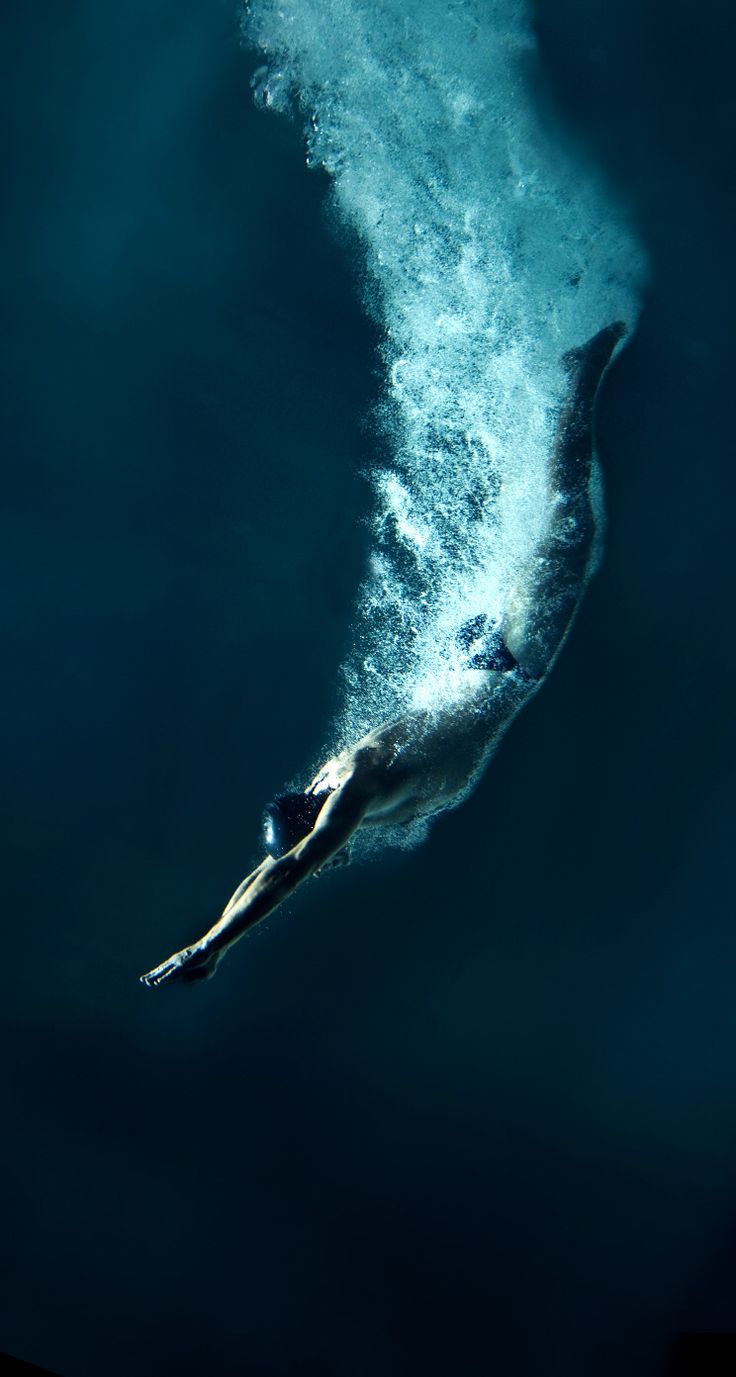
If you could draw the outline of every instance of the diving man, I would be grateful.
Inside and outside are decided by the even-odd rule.
[[[481,612],[458,631],[458,640],[468,654],[451,705],[439,709],[414,711],[380,726],[324,764],[304,793],[281,795],[267,811],[265,837],[268,854],[238,887],[218,920],[200,940],[178,952],[141,978],[146,985],[199,981],[212,975],[223,954],[250,928],[280,905],[302,882],[328,865],[339,864],[357,830],[411,822],[456,806],[473,787],[511,721],[539,687],[557,657],[578,608],[595,561],[596,512],[591,482],[594,465],[593,418],[598,387],[626,328],[618,322],[602,330],[585,345],[565,356],[569,390],[560,414],[550,464],[548,501],[550,516],[544,540],[511,595],[501,626],[495,629]]]

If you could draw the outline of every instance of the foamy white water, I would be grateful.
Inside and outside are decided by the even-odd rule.
[[[564,386],[561,356],[616,318],[634,325],[642,255],[601,183],[562,146],[559,129],[546,133],[529,82],[536,54],[526,5],[511,0],[251,0],[245,22],[247,41],[263,50],[264,62],[252,78],[256,97],[265,107],[299,114],[307,132],[307,162],[330,172],[337,213],[359,234],[366,260],[366,306],[384,326],[385,406],[382,420],[390,435],[392,464],[375,475],[375,540],[369,577],[357,597],[354,649],[345,668],[345,704],[336,744],[343,744],[415,703],[436,701],[449,691],[463,654],[455,636],[465,621],[481,612],[500,619],[510,587],[543,535],[546,521],[546,476],[551,437]]]

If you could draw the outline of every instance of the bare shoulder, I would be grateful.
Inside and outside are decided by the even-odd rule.
[[[387,723],[376,729],[350,747],[344,754],[350,780],[354,787],[360,787],[372,791],[380,780],[384,779],[388,770],[400,754],[405,738],[398,723]]]
[[[309,789],[315,793],[337,792],[353,805],[363,808],[366,821],[377,822],[421,815],[445,808],[464,795],[494,740],[518,707],[518,688],[510,701],[506,676],[492,676],[497,688],[491,692],[491,676],[485,673],[472,694],[469,690],[438,709],[418,709],[381,724],[323,765]]]
[[[356,743],[350,750],[353,769],[361,773],[369,773],[374,770],[383,771],[399,762],[409,747],[423,736],[426,730],[426,713],[409,713],[400,718],[383,723]]]

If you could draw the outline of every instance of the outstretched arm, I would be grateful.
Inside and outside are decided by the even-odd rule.
[[[322,866],[345,845],[360,825],[370,802],[370,792],[361,784],[357,775],[353,775],[344,785],[328,797],[310,833],[291,850],[277,860],[268,855],[236,890],[217,923],[196,943],[184,949],[141,978],[150,987],[174,981],[188,983],[204,979],[212,975],[221,956],[251,927],[275,909],[306,879]]]

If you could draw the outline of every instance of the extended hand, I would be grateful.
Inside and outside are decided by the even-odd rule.
[[[142,983],[152,987],[165,983],[192,983],[210,978],[214,973],[221,952],[205,951],[200,944],[195,944],[176,953],[156,968],[140,977]]]

